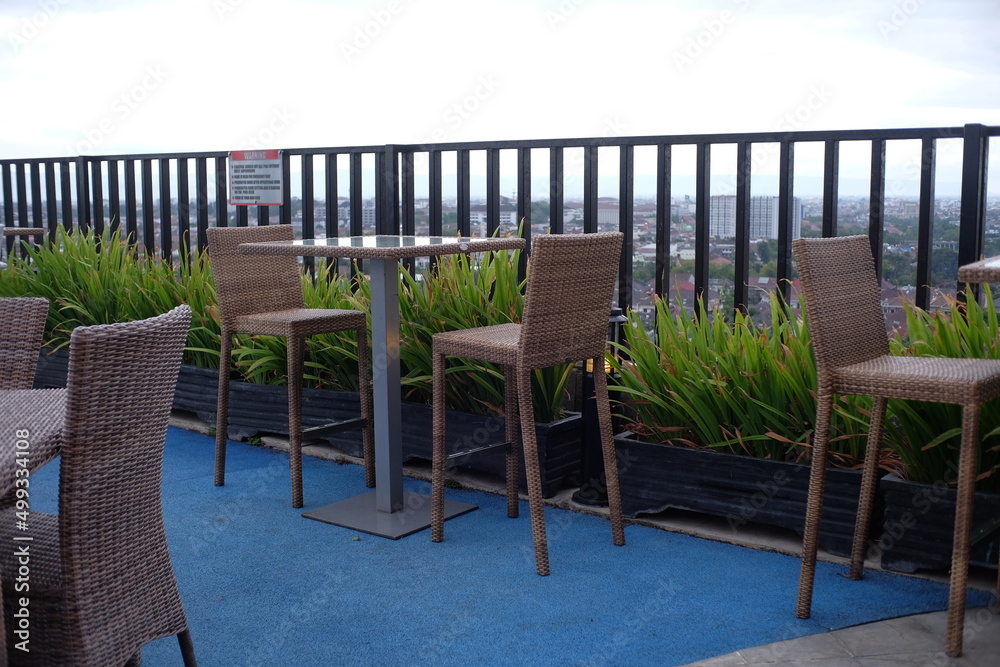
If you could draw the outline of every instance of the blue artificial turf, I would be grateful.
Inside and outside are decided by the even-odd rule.
[[[794,615],[799,559],[638,526],[627,526],[625,547],[614,547],[607,519],[546,507],[552,575],[536,576],[527,504],[522,502],[521,519],[508,519],[503,496],[449,489],[447,496],[480,506],[478,510],[446,522],[444,543],[431,544],[428,530],[394,541],[302,518],[300,513],[365,491],[362,467],[309,458],[304,459],[305,509],[291,508],[286,453],[230,442],[226,487],[213,486],[213,438],[171,427],[167,439],[164,479],[164,510],[174,567],[200,663],[205,667],[236,665],[679,665],[753,646],[887,618],[947,608],[947,585],[879,572],[867,572],[863,581],[848,581],[845,567],[819,563],[811,620],[799,620]],[[33,510],[55,511],[57,466],[51,465],[32,475]],[[182,664],[175,637],[153,641],[142,653],[146,667]],[[973,590],[969,605],[989,605],[991,595]],[[406,489],[429,494],[429,484],[407,478]],[[128,545],[108,545],[111,553]]]

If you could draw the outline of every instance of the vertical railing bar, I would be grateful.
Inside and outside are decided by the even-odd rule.
[[[291,156],[287,151],[283,151],[281,161],[282,185],[282,203],[278,210],[279,224],[285,224],[289,225],[292,223],[291,196],[290,162]]]
[[[49,161],[45,163],[46,185],[47,225],[49,236],[51,240],[56,231],[58,224],[58,212],[56,190],[56,175],[55,162]]]
[[[466,149],[459,149],[457,155],[457,230],[459,236],[466,237],[470,236],[471,216],[470,150]]]
[[[91,210],[90,201],[89,168],[88,170],[89,159],[83,156],[78,156],[75,160],[76,192],[77,204],[77,217],[79,228],[89,230],[91,227]]]
[[[386,145],[384,149],[376,153],[376,233],[386,235],[396,235],[400,234],[399,223],[399,197],[398,174],[399,170],[398,153],[393,145]]]
[[[17,197],[18,219],[16,224],[11,225],[12,227],[19,226],[25,227],[29,226],[28,215],[29,209],[27,195],[27,184],[26,165],[22,161],[16,164],[17,188]]]
[[[487,176],[486,185],[487,191],[486,220],[486,237],[493,237],[499,227],[500,207],[500,152],[498,148],[489,148],[486,152],[487,168],[486,172]]]
[[[515,230],[520,229],[521,236],[530,244],[532,229],[531,211],[532,203],[531,178],[531,148],[517,148],[517,217]],[[519,257],[518,272],[518,282],[523,281],[526,275],[527,263],[527,253],[522,252]]]
[[[327,238],[334,238],[339,237],[339,214],[338,157],[337,153],[327,153],[324,157],[325,183],[325,208],[326,214],[325,234]],[[327,267],[331,269],[334,276],[339,274],[339,267],[337,258],[326,258]]]
[[[839,203],[839,168],[840,142],[836,140],[827,140],[825,144],[823,182],[822,225],[821,236],[828,238],[837,236]]]
[[[151,256],[156,250],[153,199],[152,166],[152,159],[141,159],[141,205],[143,225],[143,237],[142,241],[146,255]]]
[[[736,185],[736,227],[734,273],[734,311],[747,314],[749,297],[750,219],[752,152],[751,144],[747,141],[738,141],[737,146]]]
[[[776,292],[785,304],[790,303],[792,268],[791,242],[793,234],[794,208],[794,155],[795,143],[789,139],[782,139],[779,145],[779,202],[777,252],[777,279]]]
[[[442,235],[443,231],[442,154],[440,150],[430,150],[428,155],[429,161],[429,200],[428,204],[429,230],[429,235]]]
[[[190,190],[188,158],[181,157],[176,160],[177,170],[178,206],[177,204],[178,249],[181,253],[181,258],[190,266],[194,254],[191,241]]]
[[[207,170],[207,159],[203,157],[198,157],[195,162],[196,170],[196,237],[197,249],[200,253],[207,248],[207,230],[209,223],[208,179]]]
[[[235,219],[237,227],[249,227],[249,213],[250,205],[240,205],[238,204],[234,206]]]
[[[120,232],[121,226],[120,178],[118,171],[118,160],[111,158],[108,162],[108,212],[109,226],[111,233]]]
[[[41,228],[44,227],[44,211],[42,198],[41,177],[40,166],[38,162],[32,162],[30,168],[32,215],[32,226]]]
[[[215,157],[215,185],[216,207],[216,226],[229,227],[228,198],[228,191],[227,187],[228,179],[228,166],[226,157]]]
[[[656,148],[657,152],[656,181],[656,222],[655,235],[656,253],[655,257],[654,294],[669,300],[669,266],[671,207],[671,180],[672,146],[667,144],[658,144]]]
[[[5,163],[0,166],[0,174],[2,174],[3,210],[4,219],[3,221],[5,226],[14,226],[14,212],[13,189],[11,164]],[[8,256],[14,244],[14,237],[3,238]],[[54,203],[54,197],[50,200]]]
[[[351,153],[350,160],[349,180],[350,234],[355,237],[363,234],[362,170],[362,153]],[[363,271],[363,260],[357,260],[351,264],[351,281],[357,280],[357,272]]]
[[[302,192],[301,199],[301,217],[302,221],[301,232],[303,239],[315,238],[315,215],[314,158],[312,154],[306,153],[301,155]],[[303,257],[303,264],[306,270],[315,278],[315,257]],[[285,180],[286,189],[290,190],[290,181]],[[287,209],[291,219],[291,206],[283,207]]]
[[[401,209],[401,235],[412,235],[416,234],[415,211],[415,176],[414,155],[412,151],[401,152],[401,192],[402,196]]]
[[[266,226],[270,225],[270,217],[269,206],[265,205],[258,205],[254,207],[256,211],[256,224],[260,226]]]
[[[980,260],[983,250],[985,204],[988,155],[988,139],[982,124],[968,124],[964,126],[960,221],[958,266]],[[973,298],[978,299],[980,288],[979,283],[971,286]],[[964,299],[965,285],[957,284],[958,297]]]
[[[549,223],[550,233],[559,234],[563,233],[564,153],[562,147],[551,147],[549,151],[550,159],[549,182]],[[528,247],[530,249],[530,239]]]
[[[599,154],[597,145],[584,146],[584,233],[593,233],[598,231],[598,196]]]
[[[104,222],[104,199],[103,194],[102,161],[98,159],[93,159],[90,163],[91,172],[92,212],[93,217],[92,221],[95,234],[99,236],[103,234],[105,226]]]
[[[936,139],[932,137],[924,137],[921,144],[920,189],[918,208],[918,230],[916,280],[916,293],[915,298],[916,306],[924,310],[929,308],[931,297],[930,280],[934,233],[935,195],[936,153]]]
[[[628,144],[619,148],[620,167],[619,172],[619,230],[624,234],[623,245],[619,261],[617,306],[625,310],[631,308],[633,301],[632,287],[633,289],[634,232],[634,145]]]
[[[160,231],[161,255],[163,259],[169,262],[172,260],[173,242],[172,207],[171,197],[170,159],[160,158],[158,164],[160,211]]]
[[[869,226],[868,233],[877,276],[880,283],[882,276],[884,224],[886,148],[886,139],[874,139],[872,143],[870,192],[869,207]]]
[[[711,165],[710,154],[711,145],[706,143],[698,143],[696,157],[696,180],[695,243],[694,292],[696,299],[707,300],[709,256],[710,187]]]
[[[137,196],[138,188],[136,172],[136,159],[125,159],[125,171],[126,205],[125,236],[128,243],[133,245],[138,244],[138,207]]]
[[[60,172],[61,202],[62,206],[62,223],[64,228],[67,232],[71,232],[73,228],[73,207],[71,186],[70,163],[64,159],[59,162]]]

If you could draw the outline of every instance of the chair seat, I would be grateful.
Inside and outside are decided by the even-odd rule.
[[[508,323],[433,334],[433,348],[436,353],[477,359],[488,362],[504,365],[514,365],[517,361],[521,331],[521,325],[514,323]]]
[[[959,404],[982,403],[1000,395],[1000,360],[964,359],[933,357],[908,357],[885,355],[873,359],[832,370],[831,374],[834,384],[834,391],[840,393],[870,395],[907,400],[929,401]]]
[[[286,310],[274,311],[236,317],[234,321],[236,331],[247,334],[281,336],[307,336],[357,328],[365,326],[366,318],[363,312],[352,310],[308,308],[296,308]]]

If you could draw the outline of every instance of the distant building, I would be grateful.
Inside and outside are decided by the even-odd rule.
[[[776,239],[778,235],[779,198],[775,196],[755,196],[750,199],[748,229],[749,239]],[[727,195],[710,197],[709,218],[709,233],[713,236],[724,238],[736,237],[736,196]],[[798,238],[801,234],[802,206],[798,198],[793,198],[792,238]]]

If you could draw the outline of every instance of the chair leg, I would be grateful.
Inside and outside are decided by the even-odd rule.
[[[177,635],[183,660],[185,667],[197,667],[197,661],[195,656],[193,643],[189,629],[185,629]]]
[[[287,375],[289,440],[292,498],[292,506],[298,508],[303,507],[302,475],[302,425],[301,421],[304,344],[304,338],[299,336],[289,336],[287,340]]]
[[[803,539],[802,559],[796,611],[796,617],[804,619],[809,618],[815,573],[816,557],[825,481],[828,438],[833,395],[821,393],[817,398],[817,414],[814,431],[812,461]]]
[[[979,404],[968,404],[963,408],[963,431],[960,454],[956,500],[956,510],[946,635],[946,654],[952,657],[959,657],[962,651],[966,595],[967,591],[969,553],[977,459],[978,435],[978,427],[980,408]]]
[[[605,478],[609,507],[610,520],[614,545],[621,546],[625,544],[624,527],[616,456],[611,419],[610,402],[607,385],[607,375],[603,372],[594,372],[594,391],[598,414],[605,471]],[[594,359],[594,369],[603,369],[603,359]]]
[[[359,390],[361,405],[361,415],[365,422],[362,432],[363,452],[365,471],[366,488],[374,488],[376,483],[375,470],[375,460],[373,427],[374,423],[373,412],[372,379],[369,360],[370,356],[367,337],[367,331],[365,327],[357,328],[358,354]]]
[[[223,486],[225,482],[226,452],[226,444],[228,433],[229,372],[232,349],[232,335],[229,331],[224,329],[221,334],[219,374],[216,419],[215,477],[214,482],[216,486]]]
[[[520,443],[518,411],[517,380],[514,366],[504,366],[505,382],[505,437],[507,442],[506,451],[506,477],[507,511],[509,518],[517,518],[519,514],[519,470],[518,461],[521,448]]]
[[[875,396],[873,400],[870,423],[863,469],[861,486],[849,574],[851,580],[860,580],[863,576],[865,556],[866,555],[872,508],[874,504],[878,468],[879,454],[884,427],[884,420],[886,409],[886,398]]]
[[[533,416],[533,403],[531,391],[531,371],[520,367],[516,372],[521,432],[527,482],[529,504],[536,561],[536,572],[544,577],[550,573],[541,484],[536,432]]]
[[[445,419],[446,415],[445,406],[445,358],[443,354],[433,353],[432,358],[432,498],[431,521],[431,541],[440,543],[443,539],[445,462],[447,454],[445,446]]]

